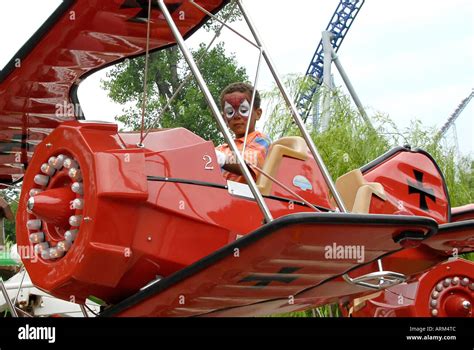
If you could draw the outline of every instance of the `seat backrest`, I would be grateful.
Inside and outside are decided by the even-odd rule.
[[[285,137],[281,138],[272,144],[272,146],[279,145],[281,145],[287,147],[292,150],[299,153],[300,154],[306,159],[307,152],[309,151],[308,147],[305,141],[302,137],[292,136],[288,137]]]
[[[306,200],[316,205],[330,208],[334,208],[329,198],[328,190],[320,170],[311,154],[307,145],[304,139],[296,136],[282,138],[272,144],[270,148],[262,170],[273,177]],[[257,185],[264,196],[274,196],[294,199],[295,201],[299,200],[264,175],[260,174],[257,179]]]
[[[304,140],[300,137],[284,137],[273,143],[270,148],[262,170],[273,177],[275,176],[280,166],[282,160],[284,156],[305,161],[308,157],[308,149]],[[269,195],[271,191],[273,183],[270,179],[260,174],[257,181],[257,185],[263,195]]]
[[[381,184],[373,182],[369,182],[364,178],[360,169],[356,169],[340,177],[336,181],[336,187],[343,200],[346,207],[350,212],[357,213],[369,213],[372,199],[374,195],[383,200],[386,199],[384,188]]]

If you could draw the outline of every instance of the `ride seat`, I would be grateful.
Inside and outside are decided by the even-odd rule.
[[[373,194],[383,200],[387,199],[383,186],[379,183],[366,181],[361,172],[360,169],[356,169],[338,178],[336,182],[336,187],[346,206],[349,211],[355,213],[369,213],[371,201]]]
[[[289,157],[305,161],[308,159],[308,154],[309,150],[304,139],[296,136],[289,137],[284,137],[278,140],[271,145],[262,170],[273,177],[275,177],[282,161],[283,157]],[[273,183],[271,180],[262,174],[259,174],[257,181],[257,185],[262,195],[270,195]]]

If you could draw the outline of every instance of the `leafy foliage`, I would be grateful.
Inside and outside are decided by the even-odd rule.
[[[167,102],[178,89],[189,73],[177,49],[174,47],[169,49],[151,54],[149,68],[145,128],[158,127],[164,128],[183,127],[206,139],[212,140],[217,144],[221,143],[222,139],[202,93],[195,81],[189,81],[179,93],[169,109],[159,117]],[[128,129],[137,130],[141,128],[141,112],[143,101],[144,57],[126,61],[116,66],[107,75],[107,80],[103,81],[103,86],[108,92],[110,98],[116,102],[129,105],[124,110],[122,115],[116,118],[125,125]],[[226,54],[224,44],[221,43],[205,54],[206,58],[200,65],[200,69],[209,88],[217,103],[221,92],[228,84],[238,81],[247,81],[248,77],[244,68],[238,66],[235,56]],[[192,53],[195,59],[202,57],[207,49],[201,44],[199,49]]]
[[[436,137],[437,133],[434,127],[425,127],[420,120],[414,120],[408,128],[401,130],[387,115],[379,114],[370,116],[375,129],[367,125],[359,113],[352,105],[349,97],[337,90],[329,92],[321,88],[316,99],[322,99],[330,95],[332,101],[330,106],[331,120],[328,129],[323,132],[313,129],[311,119],[307,123],[307,129],[312,130],[312,137],[331,175],[336,178],[354,169],[359,168],[396,146],[405,145],[426,150],[437,162],[445,176],[451,200],[452,207],[474,202],[474,160],[469,156],[460,156],[454,147],[447,146]],[[271,91],[267,92],[263,95],[269,100],[270,112],[266,132],[271,138],[276,139],[284,135],[300,135],[297,127],[289,122],[291,118],[283,100],[276,87]],[[286,80],[286,85],[295,96],[299,90],[307,87],[305,80],[295,76],[288,76]]]
[[[13,186],[1,191],[2,197],[8,202],[13,213],[15,218],[18,207],[18,201],[20,194],[21,186]],[[14,219],[13,221],[5,219],[4,222],[5,242],[16,242],[16,225]]]
[[[145,114],[145,128],[165,128],[184,127],[204,138],[213,140],[216,145],[223,141],[220,133],[208,108],[204,97],[195,81],[187,78],[189,74],[189,69],[178,48],[175,46],[149,54]],[[125,105],[122,114],[115,119],[124,124],[126,129],[137,130],[141,128],[142,113],[144,94],[143,94],[145,74],[145,57],[133,58],[117,65],[107,74],[107,78],[102,81],[103,88],[107,90],[109,96],[113,101]],[[204,44],[200,45],[193,55],[209,88],[217,104],[221,91],[232,82],[247,81],[248,77],[245,68],[239,67],[234,55],[227,54],[222,42],[208,51]],[[223,21],[232,22],[240,18],[240,13],[234,3],[232,2],[218,13],[218,18]],[[210,20],[203,26],[207,30],[220,31],[222,25],[217,20]],[[168,108],[164,108],[176,93],[176,97]]]

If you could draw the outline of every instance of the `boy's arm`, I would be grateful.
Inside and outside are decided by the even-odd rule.
[[[222,168],[227,171],[233,173],[237,175],[243,175],[243,174],[238,164],[235,163],[235,160],[230,160],[228,155],[223,148],[219,147],[215,149],[216,153],[216,154],[218,162],[221,167]],[[251,168],[249,168],[251,171],[254,176],[255,174]]]
[[[223,167],[223,169],[229,172],[231,172],[237,175],[243,175],[243,174],[238,164],[225,164]],[[249,169],[255,179],[255,173],[251,167],[249,167]]]
[[[224,166],[222,168],[227,171],[238,175],[243,175],[241,170],[238,164],[224,164]]]

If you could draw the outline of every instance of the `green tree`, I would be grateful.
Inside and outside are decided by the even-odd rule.
[[[15,185],[6,189],[2,190],[0,195],[8,202],[15,218],[17,212],[18,206],[18,202],[20,195],[21,189],[21,185]],[[4,219],[4,229],[6,242],[16,242],[16,225],[15,220],[10,220]]]
[[[327,167],[334,179],[373,160],[395,146],[409,145],[413,148],[421,148],[431,154],[438,164],[445,177],[451,201],[452,206],[458,206],[474,202],[474,162],[471,156],[460,156],[454,147],[447,145],[439,140],[437,129],[423,125],[422,121],[414,120],[408,128],[401,130],[389,116],[380,114],[371,116],[375,130],[366,125],[359,113],[353,106],[349,97],[337,90],[330,92],[320,89],[320,99],[327,94],[332,94],[331,110],[332,118],[327,130],[323,133],[313,130],[312,137]],[[274,139],[286,135],[299,135],[299,129],[290,122],[290,115],[277,88],[263,94],[269,101],[269,118],[265,132]],[[302,89],[306,89],[307,83],[300,77],[291,74],[285,79],[285,83],[293,97]],[[312,125],[307,125],[308,130],[312,129]]]
[[[167,128],[184,127],[206,139],[212,140],[217,144],[222,142],[222,137],[212,117],[205,100],[194,79],[189,79],[178,93],[179,87],[189,74],[189,69],[178,48],[174,46],[150,54],[149,59],[147,85],[147,98],[145,124],[145,128],[156,127]],[[123,123],[127,129],[136,130],[140,129],[143,100],[145,58],[143,57],[127,60],[117,65],[107,74],[107,78],[102,81],[103,88],[107,90],[109,96],[113,101],[125,105],[122,115],[118,116],[116,120]],[[227,54],[223,42],[208,51],[203,43],[194,51],[193,55],[212,94],[217,102],[221,91],[230,83],[238,81],[247,81],[248,77],[245,68],[239,66],[234,55]],[[227,19],[230,23],[240,17],[234,5],[230,4],[219,14],[222,19]],[[210,21],[204,26],[208,30],[220,31],[221,25],[216,21]],[[164,107],[177,91],[177,96],[166,111],[162,114]]]
[[[368,126],[352,105],[349,97],[338,91],[330,92],[320,88],[318,100],[328,94],[332,94],[331,107],[332,118],[327,130],[323,134],[312,129],[311,120],[307,121],[307,129],[312,130],[311,135],[329,171],[334,179],[352,170],[360,167],[384,153],[391,147],[390,142],[386,136],[389,119],[381,115],[373,116],[379,122],[375,130]],[[283,136],[300,135],[299,128],[290,120],[292,119],[277,88],[263,94],[269,101],[269,118],[265,132],[273,139]],[[289,91],[294,97],[302,88],[304,89],[307,83],[299,77],[290,74],[285,80],[285,86],[289,87]]]

